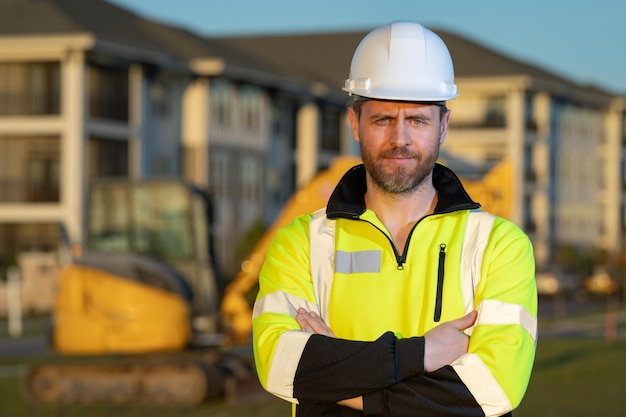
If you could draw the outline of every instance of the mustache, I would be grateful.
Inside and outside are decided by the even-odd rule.
[[[399,157],[417,159],[419,158],[419,154],[410,150],[406,148],[401,147],[397,147],[386,151],[380,154],[381,159],[382,158]]]

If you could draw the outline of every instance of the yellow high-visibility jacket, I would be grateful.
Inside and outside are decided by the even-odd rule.
[[[364,204],[365,172],[362,164],[348,171],[333,193],[325,210],[296,218],[290,225],[279,230],[269,249],[259,279],[260,288],[253,314],[253,339],[256,364],[260,380],[266,390],[295,404],[294,416],[417,416],[497,416],[506,414],[518,406],[527,388],[536,349],[537,303],[533,249],[528,237],[511,222],[477,210],[479,205],[471,200],[454,173],[438,163],[432,176],[439,199],[434,213],[423,218],[414,227],[404,248],[396,248],[383,224]],[[424,370],[424,334],[441,323],[459,318],[475,308],[478,312],[476,323],[467,333],[471,335],[468,352],[450,365],[429,373]],[[337,336],[333,338],[301,331],[294,317],[299,306],[319,313]],[[340,400],[363,395],[364,413],[335,404]]]

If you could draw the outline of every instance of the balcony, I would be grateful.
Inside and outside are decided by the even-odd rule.
[[[0,179],[0,204],[5,203],[52,203],[60,201],[60,189],[58,184],[35,184],[29,181],[21,180]]]

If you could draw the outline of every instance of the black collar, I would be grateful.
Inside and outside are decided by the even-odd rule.
[[[366,210],[364,196],[367,188],[366,183],[366,173],[363,164],[359,164],[348,170],[341,179],[331,195],[328,203],[326,212],[328,218],[343,218],[356,219]],[[454,172],[441,164],[437,163],[433,171],[433,184],[438,194],[438,201],[434,213],[438,214],[467,209],[475,209],[480,208],[480,204],[473,201],[461,184],[461,182]]]

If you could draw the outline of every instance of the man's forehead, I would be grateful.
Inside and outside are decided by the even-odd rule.
[[[439,105],[434,103],[415,102],[403,101],[379,100],[370,100],[363,102],[361,109],[366,110],[370,113],[374,113],[386,111],[397,111],[399,110],[416,112],[421,113],[427,113],[438,110]]]

